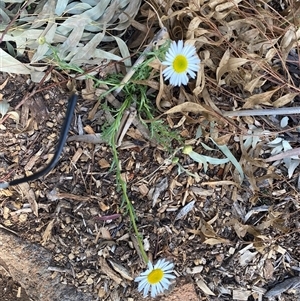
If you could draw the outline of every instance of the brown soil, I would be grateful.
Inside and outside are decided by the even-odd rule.
[[[143,236],[145,245],[149,245],[147,255],[155,261],[161,257],[173,260],[178,277],[166,295],[156,300],[262,300],[264,293],[285,279],[296,277],[299,273],[300,260],[299,207],[298,193],[292,187],[293,183],[282,178],[273,184],[272,190],[267,186],[262,186],[259,201],[255,201],[249,184],[216,187],[200,184],[209,180],[220,181],[227,177],[222,169],[212,169],[205,175],[194,162],[183,156],[179,159],[181,164],[191,172],[197,171],[200,176],[200,182],[184,173],[179,174],[176,166],[163,164],[170,154],[141,138],[139,142],[134,128],[125,138],[136,146],[120,148],[123,175],[127,182],[129,194],[136,213],[139,229]],[[1,276],[0,283],[2,300],[17,300],[16,296],[19,286],[12,279],[23,286],[33,301],[78,300],[142,300],[141,294],[137,292],[137,285],[131,280],[145,269],[139,254],[126,209],[122,204],[122,195],[116,189],[114,172],[110,170],[112,155],[108,145],[73,141],[66,144],[59,163],[51,173],[39,180],[0,191],[0,265],[13,277]],[[10,179],[34,172],[47,163],[54,151],[69,95],[65,90],[45,88],[43,92],[26,101],[19,112],[21,117],[19,125],[9,118],[5,123],[6,129],[0,131],[0,157],[0,174]],[[13,108],[21,99],[27,90],[25,77],[8,77],[8,83],[1,92]],[[89,121],[88,114],[95,104],[95,100],[85,100],[80,98],[70,136],[78,134],[78,120],[97,131],[100,120]],[[284,300],[292,301],[299,300],[299,289],[292,287],[282,290]],[[178,218],[179,211],[192,199],[196,201],[192,210],[186,215]],[[167,183],[167,187],[161,190],[153,206],[153,190],[163,187],[162,183]],[[21,301],[30,300],[24,293],[21,289]],[[115,219],[102,218],[114,214],[121,214]],[[115,265],[122,266],[123,273]],[[251,202],[255,203],[256,211]]]
[[[20,284],[13,280],[12,277],[3,275],[0,271],[0,299],[3,301],[13,301],[17,300],[24,301],[30,301],[33,299],[30,299],[26,293],[26,292],[20,285]]]

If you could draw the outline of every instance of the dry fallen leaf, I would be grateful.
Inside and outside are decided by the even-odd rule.
[[[179,219],[181,219],[186,215],[193,209],[195,202],[196,201],[192,201],[190,202],[181,209],[178,213],[175,218],[175,221]]]
[[[202,279],[201,279],[197,281],[196,282],[197,285],[205,294],[215,296],[215,294],[213,293]]]
[[[116,272],[117,272],[124,278],[131,281],[133,280],[133,278],[130,274],[128,270],[123,266],[111,260],[109,260],[110,263]]]
[[[123,281],[109,266],[106,261],[103,257],[99,257],[98,263],[99,265],[99,267],[103,273],[114,281],[119,285],[121,284],[124,288],[126,285]]]
[[[42,240],[42,245],[44,245],[52,236],[52,231],[54,224],[54,223],[56,219],[52,219],[48,224],[44,232],[43,231]]]
[[[19,186],[21,190],[24,195],[24,197],[29,203],[32,210],[36,217],[37,215],[38,217],[38,205],[36,199],[35,193],[34,192],[30,187],[28,183],[21,183],[23,184],[19,184]]]

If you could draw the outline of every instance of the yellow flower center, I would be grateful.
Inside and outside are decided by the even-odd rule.
[[[155,284],[159,283],[163,278],[164,274],[164,273],[161,269],[155,269],[151,271],[147,277],[148,283],[152,285]]]
[[[173,62],[173,69],[174,69],[176,73],[181,73],[186,71],[188,67],[188,61],[187,59],[184,55],[180,55],[180,54],[176,56]]]

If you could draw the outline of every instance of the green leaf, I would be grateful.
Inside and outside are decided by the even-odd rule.
[[[10,106],[9,105],[7,101],[6,100],[2,100],[1,102],[0,100],[0,114],[2,117],[3,119],[4,115],[8,112]]]
[[[215,165],[219,165],[227,163],[230,161],[229,158],[222,158],[224,159],[215,158],[207,156],[203,156],[207,161],[209,163]]]
[[[201,144],[203,147],[205,149],[209,151],[213,151],[216,150],[212,148],[201,142]]]
[[[188,153],[189,157],[195,161],[199,163],[202,163],[203,165],[204,170],[206,173],[208,166],[207,161],[205,157],[205,156],[199,154],[196,152],[192,151]]]
[[[131,61],[131,59],[129,51],[127,46],[125,42],[121,39],[115,36],[114,37],[117,43],[120,50],[121,54],[124,59],[124,63],[126,67],[130,67],[132,66]]]
[[[244,177],[244,173],[241,166],[234,156],[233,155],[229,149],[226,145],[219,145],[211,138],[210,138],[212,141],[223,153],[230,161],[236,168],[240,174],[241,178],[241,184],[243,181]]]

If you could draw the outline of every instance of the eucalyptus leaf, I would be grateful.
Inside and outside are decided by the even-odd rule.
[[[99,0],[80,0],[84,3],[86,3],[92,6],[94,6],[98,4]]]
[[[0,114],[2,118],[5,116],[8,111],[10,106],[8,102],[6,100],[2,100],[1,102],[0,100]]]
[[[202,145],[204,149],[211,151],[212,151],[216,150],[210,147],[204,143],[201,142],[201,146]]]
[[[274,145],[275,145],[282,142],[283,139],[281,138],[277,138],[268,143],[268,145],[271,145],[269,146]]]
[[[49,27],[49,23],[52,25],[52,24],[56,24],[54,21],[55,8],[56,2],[55,0],[49,0],[45,2],[45,3],[42,7],[41,11],[38,14],[32,21],[32,24],[30,28],[43,28],[41,27],[45,24],[48,24],[47,27]],[[27,22],[29,23],[30,21],[28,20]]]
[[[293,176],[295,169],[299,166],[300,162],[300,160],[298,157],[297,159],[286,157],[288,158],[284,158],[283,161],[285,165],[288,170],[288,173],[289,179]]]
[[[5,24],[9,24],[10,20],[9,16],[8,16],[4,10],[0,8],[0,11],[1,23]]]
[[[90,9],[84,12],[83,15],[95,21],[99,21],[99,20],[103,15],[105,12],[107,15],[107,10],[110,6],[109,5],[111,1],[109,0],[101,0],[97,5]],[[110,16],[105,15],[106,21],[110,20]],[[116,5],[118,1],[114,1],[114,2]],[[116,10],[114,10],[114,15],[116,12]],[[105,25],[105,22],[104,23]]]
[[[282,144],[281,144],[277,146],[272,149],[271,154],[271,155],[275,155],[281,153],[283,149]]]
[[[66,7],[66,11],[70,14],[80,14],[87,10],[92,8],[92,6],[86,3],[76,2],[72,2]]]
[[[202,132],[202,127],[200,126],[198,126],[196,133],[196,134],[195,138],[198,139],[201,137],[202,137],[203,131]]]
[[[68,0],[58,0],[56,5],[55,12],[55,13],[57,16],[61,16],[64,12],[68,4]]]
[[[0,70],[2,72],[14,73],[21,74],[30,74],[30,69],[7,53],[2,49],[0,47],[0,55],[1,59]]]
[[[121,38],[129,26],[139,10],[141,4],[141,0],[100,0],[84,0],[80,1],[58,0],[39,0],[32,8],[29,13],[25,8],[20,15],[14,22],[14,26],[7,32],[3,35],[3,41],[10,42],[16,42],[17,55],[23,55],[26,49],[32,53],[31,60],[31,64],[45,59],[53,53],[59,61],[60,67],[68,67],[65,65],[71,63],[75,67],[80,67],[87,64],[91,65],[93,64],[98,65],[100,59],[113,60],[123,60],[126,67],[131,67],[131,60],[128,48],[126,44]],[[5,0],[0,7],[0,15],[6,24],[10,22],[10,18],[15,15],[25,1],[19,0]],[[117,42],[112,45],[112,49],[105,50],[101,47],[101,43],[108,43],[110,42]],[[13,68],[10,72],[15,73],[19,72]],[[34,0],[29,0],[26,4],[34,3]],[[5,3],[15,3],[15,5],[9,5]],[[7,27],[2,24],[3,30]],[[110,51],[114,49],[114,53]],[[117,49],[115,49],[117,43]]]
[[[199,163],[202,163],[203,165],[204,170],[206,173],[208,166],[207,161],[205,157],[205,156],[199,154],[196,152],[192,151],[188,154],[190,158]]]
[[[283,140],[282,143],[283,150],[286,151],[292,149],[292,148],[289,142],[285,140]]]
[[[2,0],[3,2],[12,3],[21,3],[25,1],[23,0]]]
[[[218,165],[224,164],[229,162],[230,161],[229,158],[222,158],[224,159],[215,158],[207,156],[203,156],[209,164]]]
[[[284,116],[280,122],[280,126],[283,128],[287,126],[288,125],[289,117],[285,116],[285,118]]]
[[[86,3],[92,6],[95,5],[97,5],[99,1],[100,0],[81,0],[81,2]]]
[[[7,50],[10,55],[14,57],[18,56],[17,55],[15,50],[13,46],[10,42],[7,41],[6,44]]]
[[[124,59],[124,62],[125,66],[130,67],[132,66],[131,61],[131,59],[129,51],[127,46],[125,42],[121,39],[115,36],[115,39],[117,43],[120,50],[121,54]]]
[[[212,141],[223,153],[230,161],[236,168],[240,174],[241,178],[241,182],[243,182],[244,177],[244,173],[242,168],[238,161],[237,160],[233,155],[227,146],[228,145],[219,145],[211,138],[210,138]]]
[[[71,62],[75,62],[76,60],[80,60],[83,58],[85,58],[87,60],[91,58],[92,57],[96,57],[95,54],[95,52],[97,47],[101,42],[105,34],[105,31],[104,31],[97,34],[79,51],[75,54],[71,61]]]

